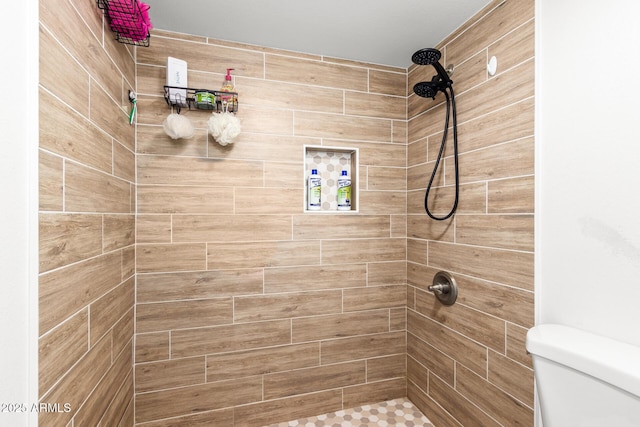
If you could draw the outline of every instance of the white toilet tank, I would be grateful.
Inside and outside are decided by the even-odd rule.
[[[566,326],[553,324],[543,324],[534,327],[527,332],[526,348],[533,358],[537,390],[544,427],[640,427],[640,347],[635,346]]]

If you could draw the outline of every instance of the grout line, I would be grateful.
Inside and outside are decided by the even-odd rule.
[[[206,384],[208,383],[207,378],[207,373],[208,359],[209,355],[206,354],[204,357],[204,379],[203,383]]]
[[[66,183],[66,163],[67,159],[66,158],[62,158],[62,211],[66,213],[66,194],[67,190]]]
[[[483,214],[488,215],[489,213],[489,182],[488,180],[485,184],[485,213]]]

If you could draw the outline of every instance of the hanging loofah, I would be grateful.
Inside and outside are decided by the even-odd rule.
[[[234,114],[227,112],[223,112],[221,113],[215,113],[208,119],[208,126],[209,132],[218,143],[223,146],[233,143],[240,133],[241,129],[240,121]]]
[[[163,123],[163,127],[165,132],[170,138],[175,139],[187,139],[193,137],[195,130],[193,125],[189,119],[179,114],[171,113],[166,118]]]

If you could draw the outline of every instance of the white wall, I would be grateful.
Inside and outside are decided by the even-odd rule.
[[[37,426],[37,413],[30,411],[30,405],[37,402],[37,359],[38,355],[37,296],[37,217],[38,203],[37,199],[38,91],[38,0],[11,1],[3,5],[3,24],[0,28],[0,41],[4,57],[0,69],[0,80],[2,84],[2,98],[0,110],[0,195],[2,199],[0,207],[0,347],[0,404],[18,404],[17,412],[0,412],[0,426]],[[2,408],[15,410],[15,406]]]
[[[536,163],[536,301],[537,323],[560,323],[580,328],[640,346],[640,21],[640,3],[636,0],[536,0]]]

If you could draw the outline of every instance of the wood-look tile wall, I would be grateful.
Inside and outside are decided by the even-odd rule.
[[[39,168],[40,184],[39,256],[40,266],[39,289],[39,394],[41,403],[60,404],[61,412],[40,412],[39,419],[40,426],[133,426],[133,345],[135,289],[135,173],[134,128],[128,124],[128,90],[135,85],[135,63],[132,50],[114,41],[108,29],[103,27],[102,13],[93,1],[67,0],[40,1],[40,91],[39,112],[40,134]]]
[[[150,48],[137,49],[137,85],[139,112],[137,132],[137,280],[135,374],[135,418],[137,425],[160,426],[177,425],[258,426],[406,395],[406,167],[407,145],[406,69],[378,66],[155,31]],[[190,140],[170,140],[160,126],[170,111],[163,98],[167,55],[187,60],[189,87],[219,89],[227,68],[234,68],[243,132],[234,144],[221,148],[207,133],[208,111],[182,111],[196,125],[196,135]],[[304,214],[303,207],[305,183],[303,159],[305,145],[359,148],[360,158],[360,213]]]
[[[430,220],[423,211],[424,191],[433,167],[442,136],[444,109],[442,95],[434,101],[410,94],[408,98],[407,246],[408,292],[407,359],[408,396],[437,426],[533,426],[533,374],[531,361],[524,348],[524,334],[534,321],[533,273],[534,75],[534,0],[494,1],[438,47],[443,51],[443,63],[455,65],[454,82],[458,113],[460,184],[460,205],[453,219],[440,223]],[[444,164],[438,174],[433,199],[428,203],[434,213],[445,213],[453,201],[453,161],[450,135]],[[456,278],[459,288],[458,303],[449,307],[442,306],[427,289],[438,270],[447,270]],[[433,68],[412,66],[409,70],[409,88],[417,82],[430,79]],[[495,55],[498,60],[498,72],[494,77],[486,73],[487,59]]]
[[[93,1],[59,0],[41,3],[40,196],[40,401],[71,404],[71,413],[41,413],[41,425],[191,425],[258,426],[407,395],[438,425],[532,425],[533,381],[531,362],[524,350],[524,334],[533,321],[533,0],[495,1],[441,44],[445,64],[453,63],[459,117],[461,198],[457,216],[443,224],[430,221],[423,212],[422,198],[442,133],[443,99],[427,100],[407,93],[407,88],[432,76],[431,67],[393,68],[156,31],[150,48],[133,50],[112,40]],[[174,141],[160,127],[169,110],[162,96],[167,55],[189,61],[189,86],[218,89],[227,67],[235,68],[243,132],[235,144],[222,148],[206,134],[207,111],[183,112],[198,128],[194,139]],[[359,148],[360,157],[360,214],[303,214],[303,145]],[[443,309],[426,289],[438,269],[453,272],[461,289],[457,305]],[[452,202],[451,150],[437,179],[433,210],[442,213]],[[135,86],[139,95],[137,132],[127,122],[127,91]],[[492,55],[499,57],[498,75],[487,76],[484,63]]]

